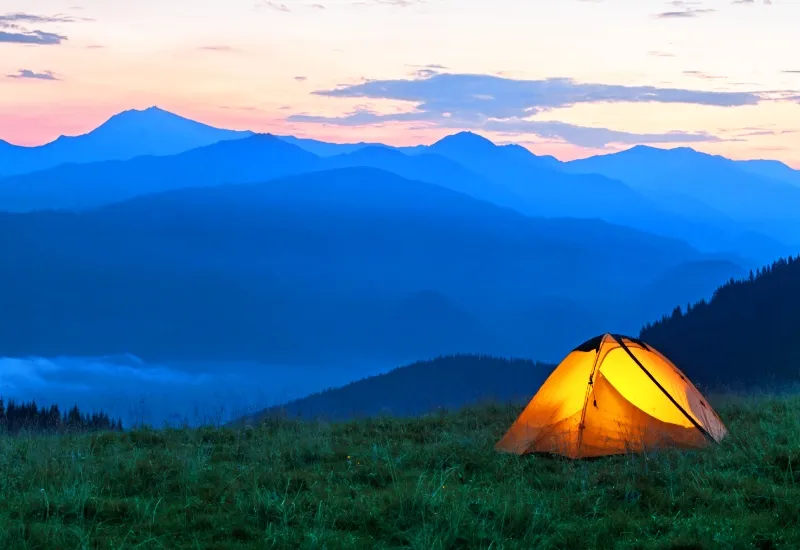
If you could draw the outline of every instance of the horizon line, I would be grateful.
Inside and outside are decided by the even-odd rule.
[[[378,145],[390,148],[401,148],[423,146],[430,146],[448,137],[463,134],[472,134],[487,140],[496,146],[517,145],[540,157],[550,156],[563,163],[570,162],[561,158],[554,154],[539,154],[528,145],[511,140],[505,141],[495,141],[482,134],[477,130],[469,129],[454,131],[450,129],[442,128],[453,131],[428,143],[421,142],[411,146],[393,145],[387,142],[379,141],[332,141],[303,135],[274,133],[270,131],[262,132],[246,129],[231,128],[216,126],[197,119],[182,115],[172,110],[166,109],[156,104],[147,107],[139,108],[134,107],[117,111],[110,115],[102,122],[88,131],[78,134],[61,134],[52,140],[41,143],[30,145],[16,143],[0,138],[0,142],[16,148],[32,150],[48,146],[64,139],[75,139],[89,135],[110,122],[114,118],[127,113],[145,113],[149,111],[157,111],[217,130],[252,134],[242,139],[258,135],[270,135],[280,138],[291,138],[305,140],[309,140],[336,145]],[[800,171],[800,164],[796,167],[789,163],[784,161],[766,157],[753,157],[737,159],[702,151],[693,147],[679,144],[673,147],[651,145],[645,142],[640,142],[623,148],[611,149],[603,153],[588,154],[584,156],[578,156],[571,160],[580,160],[619,153],[638,148],[646,148],[664,151],[687,149],[700,154],[722,157],[735,162],[740,161],[767,161],[780,163],[794,170]]]

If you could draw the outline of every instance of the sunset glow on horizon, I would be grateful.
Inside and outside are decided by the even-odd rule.
[[[655,1],[591,0],[477,2],[473,0],[325,0],[314,2],[239,0],[206,2],[141,0],[133,5],[87,0],[76,6],[73,0],[38,0],[35,11],[26,0],[6,0],[0,13],[0,139],[19,145],[40,145],[61,136],[86,133],[120,111],[154,106],[215,126],[343,142],[371,141],[397,145],[428,143],[458,131],[473,130],[499,143],[514,142],[564,160],[624,149],[640,143],[666,148],[683,146],[736,159],[770,157],[800,169],[800,41],[800,3],[762,0]]]

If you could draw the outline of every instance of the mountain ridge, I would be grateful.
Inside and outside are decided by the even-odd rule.
[[[306,419],[349,420],[363,416],[386,414],[394,416],[413,416],[443,410],[451,410],[484,402],[526,402],[551,372],[555,365],[523,359],[458,354],[420,361],[398,367],[385,373],[366,377],[337,388],[333,388],[247,415],[234,421],[231,425],[250,425],[273,416],[297,417]],[[420,380],[425,380],[425,392],[418,391]]]
[[[760,387],[768,391],[800,389],[800,350],[797,346],[800,304],[800,256],[791,256],[776,261],[745,276],[731,279],[716,290],[710,299],[696,301],[685,307],[678,306],[658,320],[646,324],[640,331],[640,336],[676,362],[689,377],[700,384],[722,388],[749,389]]]
[[[61,136],[43,145],[30,147],[8,144],[0,158],[0,175],[11,176],[49,169],[65,163],[85,163],[115,160],[127,160],[146,155],[164,156],[177,154],[224,140],[239,139],[250,136],[253,132],[221,129],[152,106],[143,110],[131,109],[114,114],[94,129],[75,136]]]
[[[9,290],[0,306],[21,313],[0,327],[0,352],[11,356],[62,355],[97,356],[125,352],[154,361],[191,357],[282,362],[369,354],[382,361],[423,354],[464,352],[548,355],[573,340],[611,325],[631,329],[644,320],[632,309],[643,307],[641,292],[667,268],[707,257],[683,242],[595,220],[534,218],[426,182],[415,182],[378,169],[359,167],[291,175],[261,183],[189,187],[139,197],[83,212],[58,211],[0,215],[0,232],[14,235],[0,270],[0,283]],[[442,347],[421,349],[399,329],[399,321],[425,317],[430,312],[468,328],[480,319],[471,341],[442,332]],[[564,301],[555,318],[539,319],[536,305],[551,296],[570,297],[574,310]],[[431,308],[412,297],[428,290],[444,294],[457,307]],[[575,317],[586,318],[585,309],[598,314],[591,322],[576,324]],[[309,334],[313,334],[317,356],[307,356]],[[392,309],[411,307],[397,319]],[[52,316],[47,311],[70,312]]]
[[[0,203],[8,210],[27,210],[45,208],[89,208],[144,193],[197,184],[241,183],[307,171],[359,165],[366,165],[388,170],[408,178],[433,183],[536,216],[596,218],[660,235],[689,240],[692,245],[708,252],[737,252],[753,265],[787,251],[780,241],[771,242],[752,230],[753,237],[744,238],[733,224],[716,220],[697,222],[674,212],[622,182],[602,175],[564,173],[560,164],[547,157],[538,157],[526,149],[516,145],[496,145],[486,138],[471,132],[461,132],[444,138],[431,145],[408,149],[377,145],[358,146],[351,152],[320,157],[302,147],[302,143],[269,134],[254,134],[235,140],[225,140],[170,156],[151,156],[101,163],[70,164],[0,180]],[[254,142],[267,139],[277,149],[279,141],[297,149],[285,149],[285,158],[275,153],[269,161],[275,166],[262,166],[266,161],[253,152],[253,158],[247,158],[247,152]],[[142,116],[142,111],[131,111],[118,115],[120,119]],[[219,160],[205,159],[202,155],[211,155]],[[156,110],[155,115],[166,116],[163,111]],[[125,162],[131,164],[108,164],[112,162]]]

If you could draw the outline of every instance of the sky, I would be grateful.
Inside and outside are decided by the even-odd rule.
[[[345,142],[376,141],[397,145],[428,143],[459,130],[473,130],[501,143],[520,143],[538,154],[552,154],[563,160],[623,149],[641,143],[664,147],[686,146],[732,158],[773,158],[800,167],[800,0],[491,0],[136,0],[3,0],[0,10],[0,139],[22,145],[39,145],[63,135],[84,134],[121,110],[156,106],[216,126]]]

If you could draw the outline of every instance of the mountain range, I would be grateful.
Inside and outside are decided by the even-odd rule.
[[[629,332],[679,305],[707,297],[723,282],[793,250],[800,239],[790,212],[800,205],[796,171],[773,161],[738,162],[685,149],[663,150],[640,146],[618,153],[569,162],[534,154],[518,145],[497,145],[475,133],[460,132],[428,145],[399,148],[377,143],[335,144],[302,138],[217,129],[156,108],[118,114],[92,132],[28,149],[0,143],[0,174],[11,174],[0,181],[0,227],[8,260],[0,269],[5,310],[19,312],[0,325],[0,355],[130,353],[152,359],[252,359],[283,362],[357,358],[404,361],[451,353],[489,353],[555,360],[575,342],[608,330]]]
[[[644,146],[637,146],[618,153],[597,156],[568,163],[565,169],[571,173],[600,174],[623,181],[644,195],[673,209],[683,209],[682,215],[698,221],[728,218],[748,231],[758,232],[785,243],[800,243],[800,220],[796,217],[800,207],[800,187],[785,174],[778,178],[765,175],[764,164],[740,163],[718,156],[701,153],[685,147],[667,150]],[[691,217],[685,210],[685,204],[702,205]]]
[[[796,391],[800,382],[800,351],[797,347],[800,305],[800,256],[779,260],[749,275],[730,281],[716,290],[710,301],[702,300],[685,308],[678,307],[655,323],[648,323],[640,332],[640,336],[679,365],[692,382],[707,391],[752,390],[756,388],[772,392]],[[488,357],[460,355],[419,362],[323,391],[248,415],[235,423],[253,424],[273,416],[336,420],[347,420],[364,416],[389,415],[395,416],[416,415],[490,402],[526,404],[553,369],[555,365]],[[425,392],[417,390],[424,383]]]
[[[685,243],[596,220],[564,218],[535,218],[432,184],[407,179],[379,169],[360,167],[311,172],[258,183],[192,187],[146,195],[82,212],[46,211],[0,214],[0,233],[15,236],[4,244],[6,260],[0,268],[0,285],[8,291],[1,306],[18,314],[4,318],[0,331],[0,355],[92,355],[129,352],[148,359],[253,359],[282,362],[369,357],[396,360],[462,352],[548,357],[575,339],[609,326],[629,329],[663,311],[658,301],[670,284],[662,275],[682,265],[712,260]],[[685,297],[709,294],[716,285],[702,280]]]
[[[551,372],[555,365],[538,363],[528,360],[518,360],[468,355],[455,355],[421,361],[339,387],[316,393],[279,406],[269,408],[234,422],[252,424],[271,416],[280,416],[309,419],[347,420],[362,416],[388,415],[395,416],[412,416],[489,402],[500,403],[509,402],[526,403]],[[424,380],[424,392],[419,391],[420,380]]]
[[[410,179],[429,182],[533,216],[593,218],[663,236],[682,239],[704,252],[739,254],[742,264],[757,265],[793,251],[800,238],[788,213],[800,203],[800,187],[787,182],[795,172],[786,166],[781,180],[753,173],[757,166],[775,171],[775,164],[741,164],[684,149],[667,151],[636,147],[624,153],[565,163],[549,156],[538,156],[517,145],[498,146],[476,134],[465,132],[449,136],[429,146],[394,147],[378,144],[328,144],[314,140],[216,129],[155,108],[142,111],[127,111],[114,117],[94,131],[74,138],[62,138],[39,148],[24,148],[30,158],[41,157],[40,163],[16,164],[0,151],[0,173],[18,173],[0,180],[0,207],[8,211],[91,208],[145,194],[189,186],[252,182],[317,170],[362,166],[379,168]],[[732,179],[735,174],[737,193],[729,193],[728,203],[746,202],[754,208],[720,208],[718,177]],[[70,164],[57,164],[49,149],[63,150]],[[673,174],[653,185],[640,173]],[[687,192],[687,186],[710,190]],[[673,179],[694,183],[676,185]],[[57,146],[61,142],[70,144],[68,148]],[[157,134],[161,140],[148,138]]]
[[[171,155],[225,140],[239,139],[254,134],[248,131],[223,130],[176,115],[155,107],[142,110],[128,110],[115,115],[91,132],[78,136],[63,136],[45,145],[34,147],[16,146],[0,140],[0,177],[37,171],[68,163],[86,163],[110,160],[124,160],[144,155]]]

